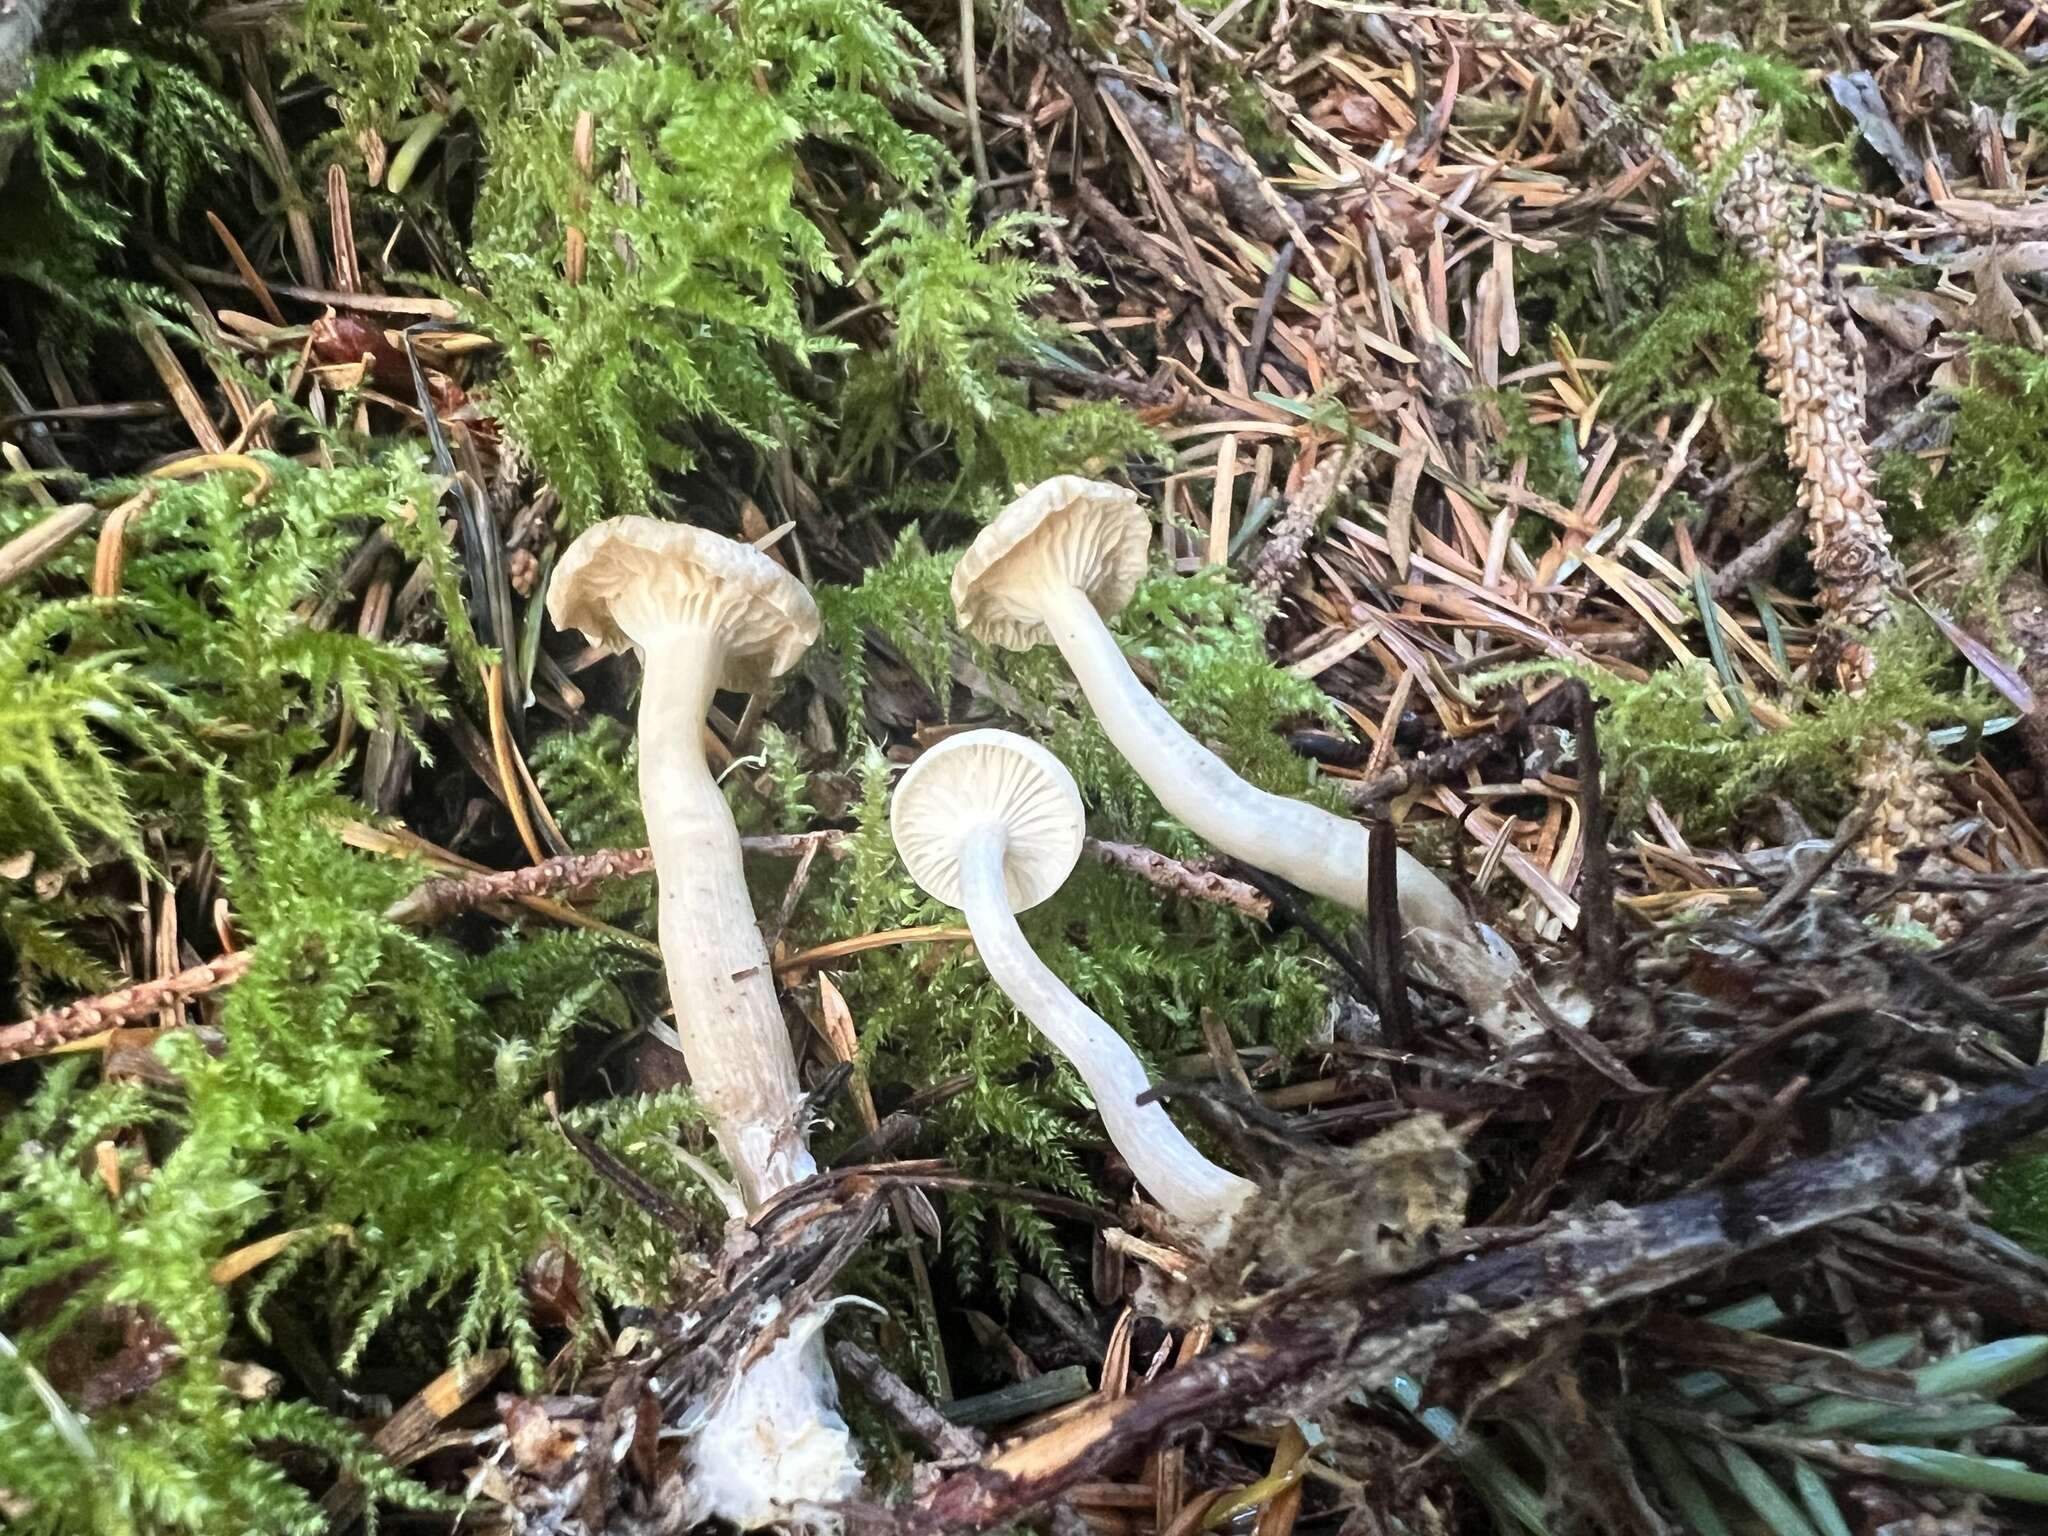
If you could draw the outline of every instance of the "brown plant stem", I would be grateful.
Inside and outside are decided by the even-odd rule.
[[[174,974],[52,1009],[0,1028],[0,1064],[47,1054],[63,1045],[148,1016],[174,1004],[211,993],[231,984],[247,972],[254,951],[243,949]]]

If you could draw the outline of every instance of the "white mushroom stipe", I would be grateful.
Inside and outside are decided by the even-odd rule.
[[[830,1503],[851,1497],[858,1489],[858,1467],[849,1458],[846,1428],[835,1413],[823,1417],[814,1410],[817,1381],[824,1370],[823,1313],[805,1319],[732,1383],[724,1394],[707,1400],[702,1422],[692,1427],[693,1472],[684,1493],[683,1526],[716,1516],[747,1530],[791,1519],[799,1503]],[[773,1324],[781,1302],[772,1300],[754,1321],[764,1329]],[[813,1528],[835,1523],[812,1518]]]
[[[911,875],[928,894],[964,912],[978,952],[998,987],[1076,1070],[1093,1096],[1112,1142],[1153,1200],[1195,1243],[1209,1250],[1221,1245],[1233,1218],[1258,1188],[1208,1161],[1158,1104],[1138,1102],[1151,1086],[1130,1044],[1064,985],[1033,951],[1014,916],[1051,896],[1069,875],[1081,853],[1086,816],[1071,774],[1049,751],[1025,739],[1002,731],[980,730],[949,738],[927,751],[899,781],[891,808],[892,835]]]
[[[659,890],[659,934],[678,1035],[694,1087],[748,1210],[816,1171],[798,1120],[801,1094],[793,1053],[744,877],[738,832],[703,749],[707,712],[719,687],[754,692],[795,663],[819,632],[818,610],[801,584],[760,551],[707,531],[644,517],[621,517],[590,528],[571,545],[554,572],[547,603],[552,620],[614,650],[635,649],[645,664],[639,715],[639,784]],[[709,1501],[704,1509],[747,1529],[781,1517],[793,1503],[842,1500],[858,1489],[860,1472],[819,1338],[777,1349],[728,1390],[697,1438],[697,1492]]]
[[[1222,852],[1362,913],[1368,907],[1368,832],[1361,823],[1251,785],[1180,726],[1134,674],[1104,620],[1126,605],[1144,571],[1151,525],[1134,492],[1112,485],[1064,475],[1043,483],[1007,506],[962,556],[952,581],[952,597],[961,626],[991,645],[1023,651],[1050,639],[1066,660],[1107,737],[1174,816]],[[1520,968],[1491,951],[1449,886],[1404,850],[1396,850],[1397,884],[1404,931],[1427,967],[1465,999],[1480,1024],[1509,1039],[1527,1033],[1527,1025],[1509,1019],[1509,1000]]]

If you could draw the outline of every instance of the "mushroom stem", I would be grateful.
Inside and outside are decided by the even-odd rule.
[[[749,1208],[816,1171],[797,1122],[800,1092],[786,1026],[775,994],[770,963],[746,889],[738,831],[703,749],[704,724],[722,668],[722,643],[709,626],[671,624],[647,636],[640,718],[640,787],[659,890],[659,933],[677,1028],[695,1091]]]
[[[1278,875],[1307,891],[1362,912],[1368,908],[1368,831],[1363,825],[1305,802],[1262,790],[1244,780],[1182,727],[1137,678],[1088,594],[1049,568],[1034,593],[1034,610],[1069,665],[1105,734],[1174,817],[1227,855]],[[1489,950],[1462,905],[1444,882],[1405,850],[1396,853],[1402,923],[1432,968],[1467,1001],[1483,1024],[1499,1025],[1519,970]]]
[[[704,752],[706,715],[718,687],[754,692],[794,664],[819,631],[815,604],[796,578],[755,549],[698,528],[631,516],[601,523],[579,535],[557,565],[548,598],[552,619],[614,652],[634,648],[643,660],[639,783],[659,892],[659,935],[680,1044],[695,1090],[749,1210],[815,1171],[798,1119],[801,1101],[796,1063],[744,876],[738,832]],[[811,1311],[782,1320],[789,1330],[773,1350],[701,1399],[692,1437],[695,1459],[685,1486],[686,1524],[715,1515],[746,1531],[788,1519],[795,1506],[844,1500],[859,1488],[860,1470],[817,1330],[824,1314]]]
[[[1218,1167],[1196,1149],[1159,1104],[1138,1102],[1150,1087],[1144,1068],[1129,1045],[1056,977],[1031,947],[1015,917],[1006,889],[1005,864],[1010,834],[1002,820],[991,818],[968,830],[959,852],[961,906],[983,963],[1001,991],[1075,1068],[1095,1099],[1109,1137],[1153,1199],[1193,1237],[1207,1245],[1219,1245],[1236,1213],[1257,1190],[1255,1185]]]

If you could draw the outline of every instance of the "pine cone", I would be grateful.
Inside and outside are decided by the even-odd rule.
[[[1861,387],[1832,316],[1820,246],[1822,212],[1818,196],[1771,138],[1758,136],[1763,121],[1753,93],[1739,87],[1725,92],[1700,118],[1695,135],[1700,158],[1711,168],[1734,158],[1713,213],[1724,233],[1767,271],[1759,345],[1785,430],[1787,461],[1800,479],[1799,503],[1806,516],[1812,560],[1837,683],[1851,694],[1867,688],[1876,666],[1867,638],[1890,619],[1888,588],[1898,575],[1867,449]],[[1938,840],[1956,814],[1936,761],[1921,731],[1903,724],[1868,746],[1857,777],[1874,815],[1859,850],[1868,864],[1888,872],[1897,868],[1902,853]],[[1893,917],[1919,921],[1946,938],[1960,925],[1958,902],[1918,893],[1901,902]]]
[[[1903,853],[1941,843],[1956,815],[1956,808],[1922,730],[1903,723],[1892,728],[1868,748],[1857,778],[1872,817],[1857,850],[1868,865],[1886,874],[1897,871]],[[1952,893],[1905,892],[1888,915],[1892,922],[1917,921],[1942,939],[1953,937],[1960,930],[1961,904]],[[1930,864],[1943,863],[1937,854]]]
[[[1717,223],[1749,258],[1765,266],[1769,278],[1761,303],[1760,352],[1769,367],[1768,385],[1779,400],[1788,462],[1800,479],[1799,502],[1805,515],[1825,620],[1844,632],[1836,670],[1841,686],[1854,693],[1868,684],[1874,662],[1861,637],[1882,624],[1888,615],[1887,587],[1897,573],[1866,449],[1861,391],[1841,338],[1831,322],[1825,271],[1818,250],[1821,211],[1818,198],[1772,141],[1749,142],[1762,123],[1755,97],[1745,88],[1726,92],[1699,120],[1696,146],[1707,165],[1737,156],[1714,210]]]

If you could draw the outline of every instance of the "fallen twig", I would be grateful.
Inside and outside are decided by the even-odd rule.
[[[1143,846],[1089,838],[1083,846],[1090,857],[1135,875],[1161,890],[1194,901],[1233,907],[1260,922],[1271,916],[1272,902],[1251,885],[1212,870],[1200,869]]]
[[[1009,1522],[1178,1428],[1220,1412],[1239,1413],[1286,1390],[1309,1397],[1372,1388],[1428,1356],[1438,1360],[1520,1340],[1635,1298],[1660,1292],[1736,1258],[1914,1194],[2048,1124],[2048,1065],[1940,1111],[1897,1123],[1841,1151],[1792,1163],[1746,1184],[1691,1193],[1616,1214],[1576,1220],[1539,1237],[1433,1271],[1407,1285],[1370,1294],[1368,1278],[1354,1262],[1338,1265],[1271,1302],[1241,1342],[1028,1439],[946,1479],[914,1506],[909,1522],[921,1532],[966,1532]]]
[[[850,1340],[837,1340],[832,1347],[833,1359],[839,1368],[858,1382],[871,1400],[904,1430],[919,1440],[937,1458],[953,1460],[972,1459],[986,1450],[986,1439],[971,1428],[951,1421],[872,1354]]]
[[[427,881],[385,910],[384,919],[410,928],[428,927],[458,914],[503,901],[539,901],[652,870],[651,856],[645,847],[566,855],[523,868]],[[167,1006],[222,990],[243,977],[255,952],[247,948],[162,977],[50,1009],[0,1029],[0,1064],[46,1054],[58,1047],[146,1017]],[[799,857],[806,846],[837,839],[842,834],[828,832],[742,839],[744,851],[770,857]]]

